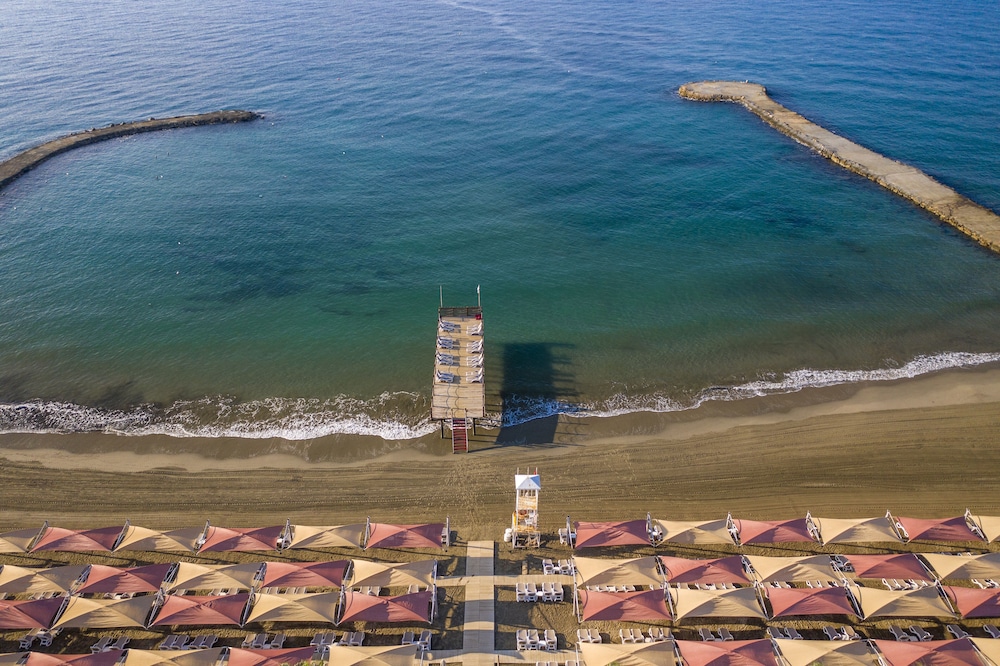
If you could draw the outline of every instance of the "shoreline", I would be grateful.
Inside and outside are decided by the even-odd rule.
[[[216,124],[248,122],[260,118],[259,114],[250,111],[238,110],[223,110],[207,113],[159,119],[151,118],[147,120],[116,124],[101,128],[92,128],[88,130],[72,133],[27,149],[0,163],[0,191],[15,180],[50,158],[76,148],[111,139],[142,133],[172,129]]]

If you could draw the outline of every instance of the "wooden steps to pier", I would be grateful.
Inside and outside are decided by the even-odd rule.
[[[453,453],[468,453],[468,440],[466,419],[462,418],[452,418],[451,423]]]

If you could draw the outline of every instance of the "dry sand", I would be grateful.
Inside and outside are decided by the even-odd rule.
[[[398,445],[345,437],[294,443],[270,440],[215,440],[103,435],[0,435],[0,529],[38,526],[45,520],[64,527],[99,527],[125,521],[161,528],[215,524],[250,527],[291,521],[317,525],[363,521],[366,516],[385,522],[438,521],[449,515],[461,539],[499,539],[513,507],[512,476],[516,468],[537,467],[542,475],[542,529],[554,533],[568,515],[585,520],[640,518],[647,514],[672,519],[720,518],[728,512],[747,518],[785,518],[812,514],[831,517],[876,516],[891,508],[896,514],[927,517],[958,515],[968,506],[983,514],[1000,514],[1000,457],[996,450],[1000,421],[1000,369],[950,372],[895,383],[810,390],[790,395],[730,403],[711,403],[686,413],[630,415],[605,419],[553,418],[473,438],[470,455],[450,455],[448,443],[435,435]]]

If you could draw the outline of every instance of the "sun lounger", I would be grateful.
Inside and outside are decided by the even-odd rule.
[[[519,651],[523,651],[528,649],[528,639],[527,630],[523,629],[518,629],[516,632],[516,649]]]
[[[484,383],[484,373],[481,369],[480,371],[466,373],[466,381],[470,383]]]
[[[266,633],[262,633],[256,635],[251,646],[254,649],[265,649],[270,641],[270,636]]]
[[[62,628],[55,628],[47,631],[43,631],[38,634],[39,644],[42,647],[51,647],[54,638],[62,632]]]
[[[550,629],[544,630],[542,642],[545,650],[553,652],[557,651],[557,636],[554,630]]]
[[[425,652],[431,650],[432,632],[429,630],[422,630],[419,639],[416,641],[421,651]]]
[[[786,637],[779,628],[775,627],[768,627],[767,632],[770,637],[774,639],[785,639]]]
[[[366,632],[352,632],[350,640],[348,645],[355,647],[361,647],[366,637]]]
[[[787,638],[794,640],[803,640],[803,636],[795,629],[790,627],[786,627],[784,631]]]
[[[540,641],[540,637],[538,631],[535,629],[528,629],[528,649],[535,650],[539,649]]]
[[[598,630],[594,629],[590,629],[588,630],[590,637],[592,643],[603,643],[603,638],[601,634]]]
[[[991,638],[1000,639],[1000,630],[995,625],[989,624],[984,624],[983,628]]]
[[[841,631],[846,640],[861,640],[862,637],[851,627],[846,625],[842,627]]]
[[[515,583],[516,600],[517,602],[528,601],[527,597],[527,593],[526,584],[522,582]]]
[[[439,336],[437,339],[437,348],[442,349],[448,350],[457,348],[457,343],[456,339]]]
[[[469,342],[466,346],[467,352],[472,353],[479,353],[483,352],[484,344],[482,340],[476,340],[478,341]]]
[[[110,637],[102,637],[99,641],[91,646],[91,652],[96,654],[105,651],[112,643],[114,639]]]
[[[971,579],[971,581],[974,585],[980,589],[987,589],[987,588],[980,580],[976,579]]]
[[[350,645],[351,637],[351,632],[346,632],[336,644],[342,646],[346,646]]]
[[[985,582],[988,588],[996,588],[1000,587],[1000,583],[992,579],[986,579]]]
[[[435,380],[440,383],[454,383],[457,378],[455,374],[447,372],[439,371],[435,371]]]
[[[698,629],[698,632],[702,641],[712,641],[717,642],[721,640],[715,636],[711,630],[704,628]]]
[[[550,602],[554,601],[554,587],[552,583],[544,582],[541,585],[541,597],[543,602]]]
[[[833,627],[829,626],[825,626],[823,629],[824,634],[826,635],[829,640],[846,640],[846,638],[842,635]]]
[[[484,358],[482,354],[477,355],[471,355],[466,358],[466,365],[470,367],[483,367]]]
[[[890,634],[892,634],[896,641],[903,642],[912,642],[918,640],[914,637],[904,631],[900,628],[894,625],[889,627]]]
[[[268,645],[268,649],[278,649],[282,648],[284,644],[287,636],[283,633],[277,633]]]
[[[532,582],[526,583],[526,601],[534,602],[538,600],[538,592],[536,584]]]
[[[566,528],[559,528],[557,531],[559,539],[560,544],[567,544],[567,535],[568,533]]]
[[[106,648],[104,651],[119,651],[124,650],[126,646],[129,642],[130,638],[126,636],[121,636]]]
[[[158,649],[163,650],[173,649],[173,646],[176,641],[177,637],[176,635],[169,635],[159,644]]]
[[[483,322],[478,322],[475,324],[470,325],[467,331],[469,335],[483,335]]]
[[[564,599],[564,594],[563,585],[556,583],[552,583],[552,590],[553,596],[552,601],[558,603],[562,602]]]
[[[459,332],[462,326],[459,323],[439,320],[439,330],[444,333],[448,333]]]
[[[633,643],[634,641],[633,637],[630,630],[623,629],[619,629],[619,635],[621,643]]]
[[[415,641],[415,635],[413,631],[405,631],[402,638],[401,643],[403,645],[412,645]]]
[[[41,629],[34,629],[20,639],[19,646],[21,650],[29,650],[36,639],[42,631]]]
[[[583,629],[577,629],[577,643],[590,643],[592,642],[589,634],[589,630]]]
[[[436,361],[438,364],[451,366],[458,365],[458,357],[451,354],[439,352],[436,355]]]
[[[718,629],[719,636],[721,637],[723,641],[731,641],[735,640],[733,635],[731,633],[726,627],[721,627],[723,628]]]
[[[575,572],[575,568],[572,560],[558,560],[558,573],[566,575],[574,575]]]
[[[923,628],[916,625],[911,625],[908,629],[909,632],[915,636],[918,640],[923,642],[932,640],[933,636]]]
[[[970,634],[956,625],[950,625],[950,624],[946,626],[946,630],[954,636],[954,638],[958,639],[970,637]]]
[[[553,575],[555,572],[555,565],[552,559],[543,559],[542,561],[543,573],[546,575]]]

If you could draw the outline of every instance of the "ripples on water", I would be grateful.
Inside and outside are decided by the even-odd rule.
[[[111,1],[44,8],[16,0],[0,7],[1,110],[0,157],[69,131],[139,118],[230,108],[263,110],[266,120],[251,125],[186,130],[113,141],[56,158],[5,191],[0,206],[0,430],[98,430],[302,439],[340,431],[406,439],[434,429],[425,419],[438,285],[451,303],[470,301],[484,285],[491,403],[510,423],[558,411],[603,415],[638,409],[659,411],[831,382],[874,380],[998,360],[998,260],[913,207],[797,146],[734,106],[685,103],[673,94],[680,82],[708,78],[752,79],[766,84],[779,101],[851,139],[921,168],[984,205],[1000,210],[1000,106],[981,90],[1000,67],[1000,49],[992,34],[1000,9],[984,4],[816,3],[520,3],[506,2],[238,4],[207,1],[141,8]]]

